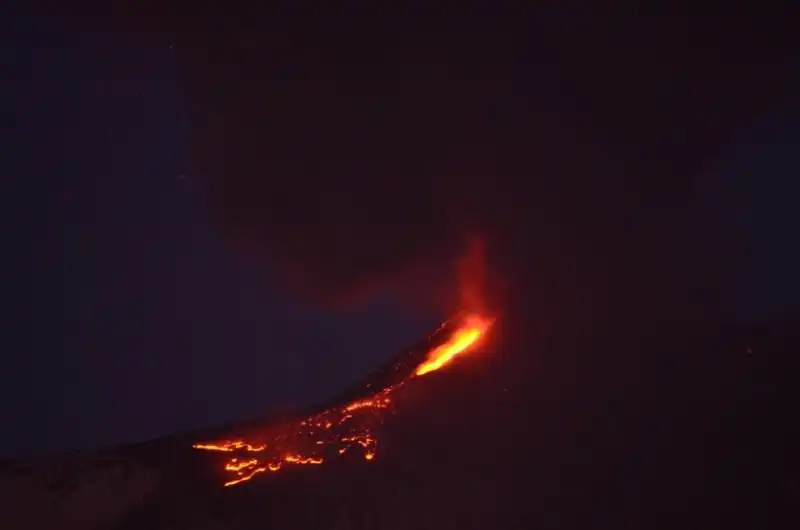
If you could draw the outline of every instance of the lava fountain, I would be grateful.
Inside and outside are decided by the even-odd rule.
[[[380,422],[391,405],[393,394],[410,380],[447,367],[454,361],[475,348],[485,337],[494,322],[493,318],[472,312],[442,325],[452,329],[445,340],[429,350],[424,359],[399,382],[387,386],[365,398],[354,400],[343,406],[333,407],[314,414],[298,422],[290,424],[259,441],[235,439],[193,444],[194,449],[230,453],[231,457],[223,465],[228,478],[223,485],[231,486],[245,482],[264,472],[276,472],[288,465],[320,465],[328,459],[355,449],[361,450],[364,458],[368,461],[375,459],[377,442],[374,426]]]

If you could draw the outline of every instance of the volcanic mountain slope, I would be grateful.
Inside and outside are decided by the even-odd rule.
[[[781,333],[719,332],[688,333],[677,327],[658,326],[671,334],[648,339],[648,333],[631,331],[627,337],[588,333],[580,335],[555,333],[532,342],[518,334],[494,328],[490,338],[461,361],[425,377],[412,378],[393,396],[392,407],[370,431],[380,440],[376,457],[367,463],[356,449],[321,465],[286,466],[276,473],[264,473],[237,487],[223,487],[230,474],[222,469],[230,454],[192,450],[192,443],[241,436],[254,441],[319,412],[281,419],[266,432],[261,423],[236,426],[220,432],[191,433],[104,452],[3,464],[1,528],[119,528],[124,529],[211,528],[605,528],[609,525],[642,528],[708,527],[713,528],[792,528],[800,520],[797,449],[800,436],[791,412],[797,393],[791,381],[798,335],[788,325]],[[412,366],[453,330],[444,328],[424,345],[400,356],[395,366]],[[650,360],[633,363],[644,347],[650,349]],[[334,410],[362,395],[332,402]]]
[[[419,345],[403,353],[360,383],[325,405],[300,413],[167,438],[102,452],[6,463],[3,467],[2,490],[3,514],[12,528],[39,528],[55,524],[78,528],[98,528],[123,525],[154,527],[161,519],[169,525],[176,508],[185,501],[196,506],[197,498],[209,495],[216,500],[211,506],[221,506],[238,496],[220,496],[219,490],[231,482],[223,467],[234,462],[225,451],[202,452],[203,448],[225,447],[226,440],[245,440],[233,443],[246,447],[264,446],[263,440],[281,441],[276,464],[322,463],[323,453],[317,452],[307,458],[292,460],[305,442],[332,442],[325,457],[337,455],[341,461],[323,465],[325,477],[345,474],[358,482],[376,472],[359,470],[365,465],[360,457],[351,458],[342,448],[358,447],[367,460],[375,459],[378,441],[391,426],[395,402],[407,401],[403,393],[414,394],[417,381],[449,360],[448,356],[473,346],[493,322],[488,318],[460,315],[444,324]],[[321,469],[308,469],[293,473],[289,469],[269,479],[255,491],[272,490],[290,492],[292,484],[307,484],[308,474],[320,473]],[[323,438],[317,437],[305,427],[314,418],[337,421]],[[284,524],[318,525],[293,518]],[[208,512],[192,509],[206,523]],[[283,509],[269,511],[264,517],[274,517]],[[362,486],[376,491],[365,482]]]

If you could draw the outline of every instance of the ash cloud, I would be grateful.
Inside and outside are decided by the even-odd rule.
[[[442,285],[453,275],[453,264],[462,251],[471,213],[459,212],[457,183],[435,173],[448,170],[434,158],[419,154],[419,139],[407,138],[391,122],[356,132],[349,120],[359,119],[349,113],[331,117],[320,110],[317,117],[309,117],[307,127],[293,133],[293,119],[302,119],[290,112],[263,145],[229,145],[220,149],[227,161],[207,175],[211,212],[226,236],[250,257],[264,261],[279,272],[303,297],[334,306],[358,304],[376,293],[388,290],[418,300],[419,296],[440,298]],[[202,149],[213,149],[217,142],[212,139]],[[411,292],[420,285],[423,292]]]
[[[313,44],[287,34],[243,36],[225,43],[200,40],[183,55],[189,106],[192,158],[207,189],[212,215],[233,247],[276,268],[289,287],[313,303],[337,307],[360,303],[381,291],[414,303],[451,306],[462,297],[457,263],[478,233],[485,243],[485,291],[509,293],[509,284],[535,284],[542,305],[568,305],[590,297],[632,306],[658,299],[673,312],[701,298],[718,306],[731,275],[726,263],[736,257],[737,235],[720,213],[694,203],[693,183],[737,127],[745,126],[781,84],[774,62],[764,62],[755,47],[742,46],[741,29],[717,27],[711,36],[701,27],[641,29],[624,33],[601,23],[567,33],[548,32],[527,39],[523,54],[510,40],[470,35],[456,41],[433,36],[318,39]],[[734,66],[720,60],[733,51],[740,58]],[[592,44],[574,46],[576,34]],[[669,35],[682,34],[680,44]]]
[[[469,242],[485,228],[489,203],[481,199],[482,180],[491,181],[491,173],[477,174],[471,150],[480,145],[481,118],[474,115],[475,90],[466,78],[461,95],[449,93],[459,82],[436,73],[436,64],[420,65],[419,58],[401,56],[385,65],[363,67],[357,62],[328,64],[329,56],[299,53],[298,63],[309,72],[296,72],[289,66],[275,63],[270,77],[250,63],[236,65],[235,72],[213,72],[213,89],[196,77],[191,79],[192,155],[206,189],[212,215],[227,239],[247,257],[265,261],[301,298],[332,307],[355,305],[385,291],[411,305],[449,307],[457,296],[457,262],[467,251]]]

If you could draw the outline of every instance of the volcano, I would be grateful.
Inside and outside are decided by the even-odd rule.
[[[78,528],[151,526],[162,519],[169,527],[174,511],[170,504],[178,499],[205,498],[225,503],[233,499],[219,490],[249,482],[263,472],[282,472],[258,485],[254,479],[245,498],[264,488],[284,490],[283,484],[310,485],[338,477],[349,485],[353,479],[364,488],[374,473],[401,473],[393,455],[412,439],[396,421],[407,411],[423,412],[427,402],[442,384],[428,382],[441,373],[457,367],[461,357],[481,354],[495,318],[475,314],[459,314],[441,324],[430,335],[330,401],[310,409],[197,432],[175,435],[147,442],[89,454],[79,453],[30,461],[3,462],[3,513],[11,516],[12,528],[34,528],[66,522]],[[39,505],[41,494],[55,499],[54,509],[45,515],[40,511],[23,509],[19,502]],[[388,456],[376,458],[385,437]],[[424,461],[424,453],[418,449],[413,452]],[[364,469],[366,461],[376,470]],[[423,429],[418,433],[424,441],[426,434]],[[314,478],[309,473],[324,473]]]
[[[300,278],[326,277],[320,298],[336,297],[344,280],[388,269],[384,264],[417,263],[404,250],[444,257],[452,235],[481,227],[494,247],[492,269],[507,293],[488,286],[500,314],[458,315],[376,372],[321,406],[100,451],[0,462],[0,530],[37,529],[513,529],[800,528],[800,438],[796,408],[800,320],[753,330],[721,320],[726,269],[734,254],[716,230],[690,211],[696,176],[714,163],[722,146],[774,101],[793,92],[795,29],[789,16],[768,25],[754,16],[718,17],[615,17],[577,5],[559,17],[519,17],[506,36],[490,30],[483,12],[468,24],[482,31],[410,31],[394,14],[357,37],[352,16],[317,15],[316,24],[298,23],[286,35],[268,30],[273,14],[224,23],[192,5],[174,9],[175,16],[152,16],[150,2],[136,2],[112,23],[98,16],[63,24],[113,57],[113,64],[126,63],[117,43],[127,35],[155,32],[181,68],[199,182],[209,191],[211,215],[232,243],[263,241],[262,253],[316,266],[298,271]],[[293,240],[284,237],[299,223]]]
[[[324,405],[307,410],[95,452],[2,462],[0,474],[2,528],[148,528],[524,528],[534,521],[542,528],[592,528],[614,523],[668,528],[690,521],[726,528],[790,528],[798,519],[796,424],[789,420],[796,392],[787,374],[796,369],[797,326],[786,324],[778,331],[729,329],[690,334],[679,328],[651,343],[635,332],[619,343],[597,334],[540,336],[537,355],[517,356],[523,335],[484,317],[458,315],[370,376]],[[672,362],[636,367],[637,382],[613,373],[645,347],[676,350]],[[587,352],[609,353],[613,349],[618,358],[605,369],[597,369]],[[442,354],[458,352],[449,362],[426,374],[422,368]],[[577,357],[588,362],[582,369],[571,362]]]

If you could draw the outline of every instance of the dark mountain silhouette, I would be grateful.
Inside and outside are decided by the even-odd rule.
[[[481,351],[397,394],[395,408],[380,428],[381,445],[378,457],[371,462],[346,457],[318,466],[292,468],[264,475],[235,488],[222,488],[219,455],[191,450],[191,442],[222,433],[187,433],[109,450],[1,464],[3,528],[486,528],[522,528],[534,523],[543,528],[594,528],[612,524],[663,529],[694,524],[717,528],[790,528],[800,520],[798,487],[800,430],[795,420],[798,326],[794,321],[771,329],[714,329],[686,335],[679,326],[661,328],[667,335],[647,337],[647,332],[615,337],[580,332],[526,340],[532,351],[523,363],[507,349],[523,342],[520,335],[495,336]],[[603,357],[627,375],[573,365],[577,351],[587,360]],[[635,381],[619,360],[637,358],[646,350],[650,370],[638,369]],[[237,435],[254,429],[251,423],[230,427],[227,434]]]

